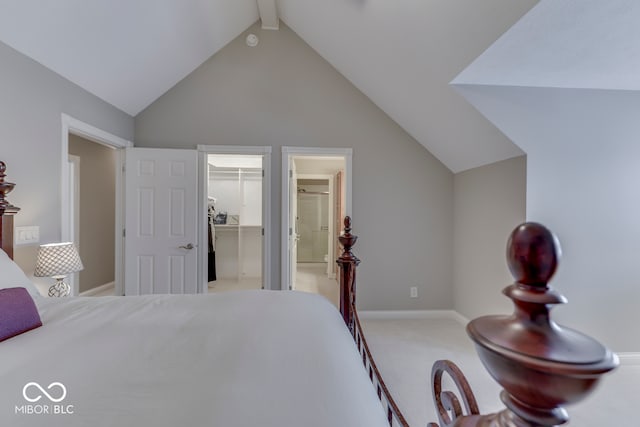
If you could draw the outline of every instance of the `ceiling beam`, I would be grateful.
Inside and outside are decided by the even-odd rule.
[[[273,30],[279,30],[279,19],[276,4],[276,0],[257,0],[258,7],[261,20],[262,24],[262,29]]]

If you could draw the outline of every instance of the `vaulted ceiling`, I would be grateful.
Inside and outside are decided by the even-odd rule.
[[[322,56],[419,142],[455,172],[516,156],[522,152],[452,89],[449,82],[533,6],[538,0],[266,0],[60,0],[47,2],[40,0],[0,0],[0,40],[125,112],[134,116],[259,19],[259,9],[276,3],[279,17]]]

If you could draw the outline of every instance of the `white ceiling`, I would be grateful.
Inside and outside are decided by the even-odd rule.
[[[59,0],[53,1],[31,0],[0,0],[0,40],[129,114],[134,116],[241,33],[258,19],[258,8],[255,0]]]
[[[516,156],[523,153],[447,84],[538,1],[534,0],[307,0],[278,0],[277,5],[281,18],[313,48],[409,133],[454,172]],[[257,0],[61,0],[46,2],[39,0],[0,0],[0,40],[131,115],[137,114],[258,19]]]
[[[619,0],[613,1],[584,0],[577,2],[566,2],[548,1],[541,3],[480,56],[455,79],[456,84],[476,84],[504,86],[625,90],[640,90],[640,27],[638,19],[640,15],[640,3],[636,0]]]

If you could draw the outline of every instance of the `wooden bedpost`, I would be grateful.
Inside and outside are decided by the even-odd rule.
[[[553,305],[566,303],[566,299],[547,285],[556,270],[561,252],[557,238],[545,227],[536,223],[526,223],[519,226],[512,232],[507,245],[507,263],[516,282],[503,290],[504,294],[514,301],[515,309],[512,316],[486,316],[475,319],[468,324],[467,330],[486,369],[503,388],[501,398],[507,409],[491,415],[477,415],[477,409],[464,416],[454,393],[441,391],[441,373],[446,372],[456,380],[459,374],[451,371],[439,361],[432,369],[433,392],[441,426],[474,427],[486,426],[501,427],[538,427],[555,426],[566,423],[569,419],[564,405],[580,401],[591,392],[601,377],[619,364],[618,357],[597,341],[574,330],[562,327],[552,320],[550,310]],[[460,387],[461,393],[465,399],[471,392]]]
[[[339,240],[343,247],[343,253],[336,261],[339,266],[340,282],[340,311],[347,326],[353,337],[364,366],[376,390],[376,394],[386,408],[387,417],[390,427],[410,427],[405,419],[386,386],[378,369],[365,338],[362,326],[359,320],[356,308],[356,268],[361,261],[350,251],[357,241],[357,236],[351,234],[351,218],[347,215],[344,219],[344,231]]]
[[[6,195],[13,190],[15,183],[5,182],[5,176],[6,166],[4,162],[0,161],[0,247],[7,253],[9,257],[13,259],[13,217],[20,209],[14,206],[6,199]]]
[[[347,326],[352,333],[354,333],[354,315],[353,311],[355,308],[355,290],[356,268],[361,261],[350,252],[357,240],[357,236],[351,234],[351,218],[347,215],[344,220],[344,230],[343,234],[339,236],[339,240],[343,247],[343,253],[336,261],[339,266],[340,284],[340,311]]]

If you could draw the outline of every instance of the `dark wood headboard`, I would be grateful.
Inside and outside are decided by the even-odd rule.
[[[5,176],[6,166],[4,162],[0,161],[0,246],[13,260],[13,246],[14,242],[13,235],[13,216],[21,209],[15,206],[14,206],[7,200],[6,195],[13,190],[15,183],[5,182]]]

